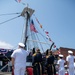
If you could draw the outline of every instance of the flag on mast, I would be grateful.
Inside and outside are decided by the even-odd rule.
[[[30,26],[30,30],[35,32],[36,34],[38,32],[35,27],[34,24],[33,20],[31,20]]]

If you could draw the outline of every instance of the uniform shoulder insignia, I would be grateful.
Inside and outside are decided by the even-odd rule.
[[[36,53],[34,53],[33,56],[36,56]]]

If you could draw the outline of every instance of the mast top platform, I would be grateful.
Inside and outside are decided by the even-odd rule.
[[[30,17],[31,17],[35,10],[31,9],[32,8],[25,7],[22,12],[21,15],[21,16],[25,17],[25,14],[28,13]]]

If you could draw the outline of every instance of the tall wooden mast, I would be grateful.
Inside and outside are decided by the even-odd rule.
[[[21,15],[22,16],[25,18],[26,22],[25,26],[24,39],[23,41],[25,45],[25,49],[27,49],[27,45],[26,47],[27,43],[26,45],[28,36],[27,34],[28,28],[28,22],[30,19],[30,18],[34,12],[34,10],[30,8],[26,7],[25,7],[22,12]]]

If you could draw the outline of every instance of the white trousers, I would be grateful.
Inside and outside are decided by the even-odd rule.
[[[69,74],[70,75],[74,75],[74,67],[69,67],[69,72],[68,70]]]
[[[23,67],[18,67],[14,69],[14,75],[25,75],[25,68]]]
[[[59,71],[59,75],[65,75],[65,69],[63,68],[62,67]]]

